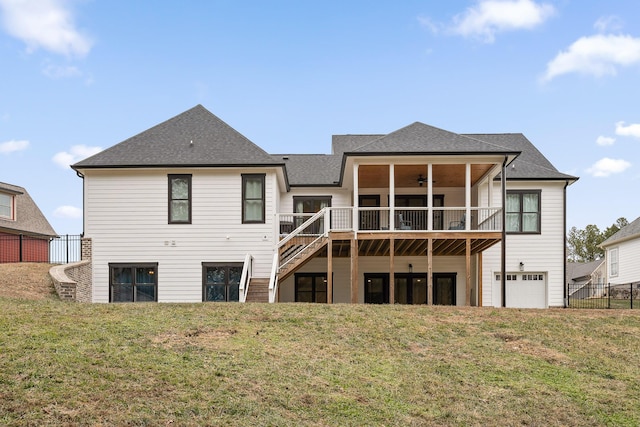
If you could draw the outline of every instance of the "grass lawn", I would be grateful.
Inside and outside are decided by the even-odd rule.
[[[449,426],[525,425],[564,426],[639,426],[640,422],[640,312],[633,310],[530,310],[410,306],[266,304],[149,304],[91,305],[0,297],[0,425],[128,425],[351,426],[374,425],[397,426],[426,425]]]

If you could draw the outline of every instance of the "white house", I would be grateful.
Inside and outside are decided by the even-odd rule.
[[[640,217],[633,221],[603,242],[601,246],[605,251],[605,258],[607,262],[607,281],[613,285],[620,285],[640,282],[640,247]]]
[[[457,134],[417,122],[388,134],[333,135],[332,154],[268,154],[200,105],[72,166],[84,182],[84,236],[90,243],[92,266],[92,298],[93,302],[154,301],[164,302],[239,301],[433,304],[532,307],[564,306],[566,188],[578,178],[561,173],[521,134]]]

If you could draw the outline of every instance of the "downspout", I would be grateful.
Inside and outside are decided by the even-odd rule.
[[[501,178],[502,192],[501,196],[502,200],[502,234],[501,257],[501,306],[506,308],[506,174],[508,157],[506,155],[502,167]]]
[[[82,237],[84,237],[85,231],[85,213],[84,215],[85,209],[85,179],[84,181],[85,176],[80,172],[77,170],[75,170],[78,177],[82,179],[83,187],[83,193],[82,191],[83,198],[83,213],[82,217],[83,217],[81,238]]]
[[[563,307],[567,309],[568,303],[567,271],[567,226],[566,222],[567,218],[567,200],[566,191],[569,184],[569,180],[566,180],[563,190],[563,241],[564,245],[563,250],[563,286],[564,296]]]

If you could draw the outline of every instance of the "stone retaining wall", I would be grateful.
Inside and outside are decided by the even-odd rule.
[[[78,262],[64,265],[59,265],[52,268],[49,272],[54,284],[57,293],[62,301],[66,301],[87,302],[91,302],[92,298],[92,289],[91,285],[92,273],[91,259]]]

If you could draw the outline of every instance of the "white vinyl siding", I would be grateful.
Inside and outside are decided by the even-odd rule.
[[[564,270],[565,266],[564,255],[564,190],[565,182],[533,181],[529,182],[507,182],[507,190],[541,190],[540,198],[541,212],[541,234],[508,234],[506,238],[506,271],[520,271],[520,262],[524,264],[524,272],[534,272],[546,275],[547,289],[546,301],[549,307],[562,307],[564,303]],[[500,307],[502,303],[500,283],[494,280],[496,274],[500,274],[501,266],[501,242],[483,253],[483,305]],[[501,206],[499,185],[496,183],[494,192],[494,206]]]
[[[202,300],[202,262],[242,262],[249,251],[254,257],[253,271],[255,277],[269,277],[274,244],[274,224],[275,206],[279,191],[275,171],[266,169],[229,169],[216,170],[196,169],[154,170],[117,170],[105,171],[89,170],[85,172],[85,236],[92,238],[93,280],[93,301],[108,302],[108,263],[158,263],[158,302],[196,302]],[[192,174],[192,224],[168,224],[168,195],[167,174]],[[242,224],[242,173],[266,173],[265,224]]]
[[[609,282],[613,284],[625,284],[639,282],[640,280],[640,264],[638,261],[640,258],[640,238],[636,238],[631,240],[625,241],[620,243],[616,243],[616,246],[608,249],[607,255],[609,258]],[[613,249],[617,249],[618,271],[616,276],[611,269],[611,253]]]

